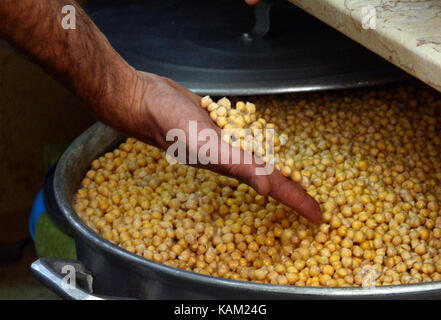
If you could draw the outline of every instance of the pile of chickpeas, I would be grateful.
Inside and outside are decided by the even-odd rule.
[[[244,128],[261,119],[287,141],[276,152],[274,164],[285,176],[302,185],[321,205],[323,222],[316,226],[274,199],[257,194],[252,188],[234,179],[205,170],[166,161],[165,152],[130,137],[116,149],[93,161],[74,200],[75,210],[85,223],[104,238],[133,253],[163,264],[203,274],[230,279],[285,285],[310,286],[373,286],[406,284],[441,280],[441,98],[439,94],[421,84],[412,83],[375,88],[285,95],[248,97],[253,102],[255,118],[242,124]],[[233,101],[236,110],[251,104]],[[222,118],[223,127],[232,121]],[[216,105],[228,104],[225,100]],[[235,121],[238,113],[232,112]]]

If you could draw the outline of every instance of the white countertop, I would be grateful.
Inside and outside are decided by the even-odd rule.
[[[400,0],[288,0],[344,34],[416,77],[438,90],[441,91],[441,0],[435,0]]]

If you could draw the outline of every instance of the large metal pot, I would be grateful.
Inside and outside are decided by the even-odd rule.
[[[61,215],[71,230],[76,242],[78,261],[71,261],[51,259],[39,259],[31,267],[35,275],[44,283],[64,298],[79,299],[97,299],[103,296],[148,299],[215,299],[219,298],[238,299],[306,299],[352,298],[359,299],[395,299],[399,298],[426,299],[441,299],[441,281],[437,282],[407,285],[361,288],[339,288],[284,286],[230,280],[202,275],[163,265],[143,258],[127,251],[102,238],[84,224],[76,214],[72,206],[73,197],[92,160],[115,147],[124,139],[124,135],[100,123],[96,123],[75,140],[61,158],[55,171],[53,183],[53,193]],[[84,288],[66,286],[61,272],[66,265],[75,268],[77,281]]]

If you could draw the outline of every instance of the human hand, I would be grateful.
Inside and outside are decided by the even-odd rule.
[[[200,97],[169,79],[145,72],[134,71],[133,84],[126,92],[126,97],[116,99],[116,101],[127,101],[123,108],[118,105],[107,107],[107,110],[117,109],[117,113],[113,112],[104,117],[107,123],[125,132],[146,142],[164,149],[168,148],[175,141],[166,141],[167,132],[177,128],[185,131],[187,154],[198,154],[198,150],[205,142],[196,141],[194,147],[188,142],[189,132],[189,121],[196,121],[198,134],[202,129],[211,129],[216,132],[219,154],[226,151],[231,156],[233,147],[221,138],[220,130],[211,119],[206,111],[200,107]],[[256,169],[265,167],[258,164],[250,153],[240,150],[242,160],[240,164],[232,164],[230,160],[226,165],[219,161],[215,164],[211,163],[204,166],[198,163],[194,166],[203,167],[227,176],[235,178],[251,186],[259,193],[263,195],[268,195],[296,211],[313,222],[318,223],[321,218],[320,208],[317,202],[311,197],[306,192],[301,186],[286,178],[276,168],[266,175],[256,175]]]

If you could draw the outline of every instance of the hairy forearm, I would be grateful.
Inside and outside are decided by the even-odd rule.
[[[74,1],[62,0],[0,0],[0,36],[13,45],[18,48],[43,67],[49,73],[54,75],[68,86],[90,106],[105,121],[109,119],[117,120],[123,110],[108,110],[109,100],[112,99],[112,106],[119,103],[114,99],[121,99],[121,107],[129,97],[118,97],[114,92],[127,92],[126,86],[133,81],[134,71],[115,51],[104,36],[84,12]],[[73,5],[75,9],[76,24],[74,29],[64,29],[61,22],[64,16],[61,9],[67,5]]]

